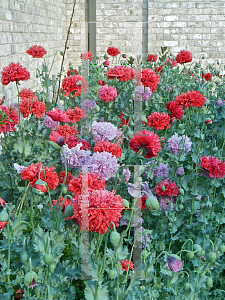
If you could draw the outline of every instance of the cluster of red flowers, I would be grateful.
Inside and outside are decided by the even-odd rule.
[[[11,82],[18,81],[24,81],[30,79],[30,74],[25,67],[23,67],[18,63],[11,63],[9,66],[4,68],[2,72],[2,76],[1,80],[3,85],[7,85]]]
[[[53,108],[53,110],[47,112],[46,114],[50,117],[51,117],[53,121],[66,122],[70,122],[70,121],[67,115],[61,110],[57,108]]]
[[[225,161],[223,162],[216,158],[216,157],[211,156],[209,157],[205,156],[200,159],[201,161],[201,167],[208,171],[208,175],[213,178],[217,178],[215,177],[222,178],[225,174]]]
[[[148,116],[147,120],[148,120],[147,126],[153,127],[156,130],[163,130],[167,128],[169,129],[170,127],[170,116],[165,114],[163,111],[163,113],[159,113],[155,112]]]
[[[82,88],[83,89],[83,93],[85,93],[87,89],[87,82],[85,78],[79,75],[70,76],[72,75],[69,76],[65,78],[64,79],[62,83],[62,88],[65,94],[65,96],[69,96],[72,91],[75,91],[75,96],[80,96],[82,92]]]
[[[153,54],[150,54],[147,58],[148,61],[151,62],[156,62],[157,58],[157,55]]]
[[[70,149],[77,146],[77,144],[80,144],[81,142],[82,145],[80,149],[80,150],[84,150],[92,148],[91,147],[91,146],[89,142],[82,138],[77,139],[77,137],[75,136],[66,136],[65,141],[65,142],[68,146],[69,150]]]
[[[169,180],[163,180],[163,181],[159,183],[157,181],[157,185],[154,189],[154,190],[158,196],[168,195],[168,196],[172,197],[172,195],[175,196],[177,196],[179,192],[179,188],[177,187],[175,182],[171,183],[167,181]],[[165,187],[165,191],[162,191],[162,186],[164,185]]]
[[[199,94],[199,91],[188,91],[187,94],[185,94],[183,93],[175,98],[175,101],[177,105],[182,105],[183,107],[183,109],[185,109],[191,106],[194,107],[199,107],[205,104],[205,99],[204,95]]]
[[[84,118],[86,115],[85,116],[85,111],[78,107],[76,107],[72,109],[67,109],[67,111],[65,111],[65,113],[68,117],[70,123],[74,123],[79,121],[79,120]]]
[[[21,98],[20,107],[20,113],[24,115],[22,116],[25,118],[29,116],[29,110],[31,114],[33,114],[39,118],[39,119],[42,118],[46,110],[46,106],[43,100],[42,99],[40,103],[34,92],[33,92],[29,89],[22,89],[19,94],[20,98]],[[32,107],[31,105],[32,103]],[[31,106],[31,110],[30,108]]]
[[[130,261],[130,266],[129,264],[129,260],[121,260],[120,263],[122,267],[122,270],[126,270],[127,272],[128,268],[128,264],[129,265],[129,269],[132,270],[134,269],[134,265],[132,261]]]
[[[2,230],[5,226],[7,223],[8,222],[1,222],[0,220],[0,230]],[[5,207],[6,202],[0,197],[0,203],[2,207]]]
[[[19,123],[19,117],[17,113],[17,109],[15,108],[13,109],[9,106],[0,105],[0,122],[4,122],[4,124],[0,124],[0,133],[2,133],[11,132],[15,130],[15,126]],[[11,120],[13,121],[10,121]]]
[[[70,182],[73,178],[73,175],[67,170],[66,185],[68,186]],[[59,179],[59,183],[62,184],[64,180],[65,176],[65,170],[64,170],[60,172]]]
[[[58,174],[55,172],[52,171],[56,168],[54,167],[49,168],[45,166],[42,166],[42,163],[38,163],[34,164],[33,163],[26,168],[25,167],[21,173],[21,178],[24,180],[28,179],[26,180],[30,181],[31,188],[32,186],[33,188],[35,184],[38,179],[38,175],[40,171],[40,178],[41,179],[47,183],[47,185],[46,192],[47,190],[47,189],[52,190],[56,189],[57,186],[59,182]],[[40,170],[42,169],[45,169],[41,171],[41,173]]]
[[[157,73],[161,74],[162,72],[162,70],[163,66],[160,66],[155,68],[155,73]]]
[[[80,57],[82,59],[92,61],[92,55],[91,51],[87,51],[89,52],[82,53]]]
[[[142,148],[147,152],[146,155],[143,154],[145,158],[149,158],[156,157],[158,152],[161,148],[160,142],[159,140],[159,136],[154,134],[154,132],[146,131],[148,130],[143,130],[142,132],[138,133],[134,133],[133,137],[132,138],[129,142],[129,147],[134,151],[137,153],[139,152],[140,148]]]
[[[70,126],[67,124],[63,125],[65,126],[58,126],[57,131],[64,139],[69,136],[79,135],[78,134],[80,133],[77,130],[76,126],[75,125],[71,126]]]
[[[27,54],[32,55],[33,58],[42,58],[46,53],[47,55],[47,51],[44,48],[40,46],[34,45],[35,46],[31,46],[26,52]]]
[[[181,50],[176,57],[176,61],[181,64],[189,62],[193,61],[192,60],[192,56],[191,52],[185,50]]]
[[[111,154],[116,156],[117,158],[121,157],[122,151],[122,149],[117,145],[107,141],[99,141],[99,142],[95,144],[94,151],[95,152],[100,152],[98,153],[105,151],[111,153]]]
[[[201,78],[203,78],[207,81],[212,81],[212,75],[209,73],[204,74],[206,75],[202,74]]]
[[[114,79],[116,77],[118,80],[126,82],[134,77],[134,72],[133,68],[132,68],[125,66],[115,66],[115,67],[108,70],[106,74],[108,79]]]
[[[107,51],[108,55],[113,56],[117,56],[119,53],[119,49],[114,47],[108,47]]]
[[[82,199],[82,181],[83,179],[81,173],[76,177],[69,181],[69,185],[68,190],[74,194],[73,199],[74,215],[71,217],[66,217],[65,220],[72,219],[76,223],[80,225],[80,230],[85,230],[89,229],[91,231],[98,232],[102,234],[106,233],[110,222],[114,222],[116,227],[119,226],[118,222],[121,217],[121,213],[123,209],[123,199],[119,195],[115,195],[115,190],[112,192],[105,190],[106,185],[104,180],[99,180],[99,175],[88,173],[84,175],[88,181],[88,194],[89,206],[87,207],[88,213],[89,228],[87,228],[87,223],[82,224],[82,209],[84,212],[84,199]],[[65,199],[64,203],[62,207],[62,212],[64,212],[66,207],[72,203],[69,199]],[[53,200],[51,204],[55,205],[57,204],[57,200]],[[62,202],[63,198],[62,196],[59,201],[59,207]]]
[[[124,118],[123,119],[124,115],[122,112],[119,118],[121,119],[121,122],[120,127],[121,127],[126,124],[127,125],[129,126],[130,124],[129,119],[126,119],[126,122]]]
[[[167,103],[166,107],[167,111],[170,115],[171,117],[175,117],[177,119],[181,120],[183,116],[183,112],[184,113],[182,109],[182,106],[177,104],[176,101],[171,101]]]
[[[141,81],[144,86],[150,88],[152,92],[157,90],[157,84],[158,84],[160,80],[160,76],[158,75],[151,69],[145,68],[147,69],[142,69],[142,74]]]
[[[78,73],[77,69],[72,69],[74,70],[68,70],[67,73],[68,78],[71,74],[73,76],[74,75],[78,75]]]

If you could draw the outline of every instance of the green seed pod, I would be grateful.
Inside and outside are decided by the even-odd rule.
[[[210,288],[213,286],[213,282],[212,278],[208,277],[206,281],[206,286]]]
[[[24,252],[21,257],[21,260],[24,265],[27,265],[28,261],[28,257],[29,258],[26,252]]]
[[[210,263],[214,263],[216,260],[216,253],[214,252],[210,252],[207,257],[207,259]]]
[[[72,205],[68,205],[65,209],[65,214],[64,212],[65,217],[72,217],[74,214],[74,207]]]
[[[207,99],[205,102],[205,105],[209,105],[210,103],[211,102]],[[209,119],[209,118],[208,117],[208,119]]]
[[[165,191],[165,187],[163,183],[162,188],[161,186],[163,193]]]
[[[195,243],[193,247],[194,251],[198,250],[199,251],[195,252],[195,256],[199,258],[201,255],[201,249],[202,249],[200,245],[196,244]]]
[[[108,275],[109,279],[113,279],[115,275],[115,271],[114,270],[110,270],[109,274]]]
[[[129,202],[125,199],[123,199],[123,205],[125,208],[129,208]]]
[[[96,112],[99,112],[100,111],[100,107],[97,105],[96,104],[94,108]]]
[[[189,284],[188,282],[184,284],[184,290],[187,291],[188,291],[190,287],[190,282]]]
[[[172,228],[172,223],[168,223],[168,227],[171,228]]]
[[[167,73],[165,72],[162,74],[163,78],[167,78]]]
[[[180,187],[179,193],[183,196],[184,196],[184,190],[181,188]]]
[[[179,123],[178,128],[182,130],[184,128],[184,124],[180,124]]]
[[[178,207],[180,212],[181,211],[185,208],[184,207],[181,203]]]
[[[67,193],[67,188],[64,186],[62,189],[62,193],[65,194]]]
[[[110,241],[112,245],[116,248],[118,245],[120,241],[120,235],[117,231],[113,231],[110,235]]]
[[[61,146],[56,143],[52,141],[48,141],[48,142],[53,149],[57,150],[61,150],[63,148]]]
[[[160,205],[159,207],[159,203],[157,199],[153,197],[148,197],[146,201],[146,206],[150,211],[155,210],[157,210],[158,212]]]
[[[221,245],[219,248],[219,250],[222,254],[223,253],[225,252],[225,245]]]
[[[155,94],[155,97],[158,101],[160,98],[159,94]]]
[[[132,131],[128,131],[127,134],[127,135],[131,140],[133,136],[133,132]]]
[[[216,147],[215,146],[212,150],[212,151],[215,155],[218,151],[218,148]]]
[[[194,252],[188,252],[186,255],[187,259],[193,259],[194,257]]]
[[[157,108],[158,106],[158,104],[155,104],[154,107]]]
[[[1,212],[0,215],[0,221],[3,222],[3,223],[8,221],[9,220],[9,216],[7,212],[5,210]]]
[[[169,60],[169,65],[172,66],[172,62],[173,61]]]
[[[147,250],[144,249],[142,252],[142,255],[144,259],[146,259],[148,255],[149,254]]]
[[[45,254],[44,258],[44,262],[49,266],[53,263],[54,260],[52,255],[50,254]]]

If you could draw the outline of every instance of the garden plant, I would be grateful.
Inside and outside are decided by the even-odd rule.
[[[225,298],[225,211],[225,77],[221,74],[221,65],[203,67],[204,56],[197,62],[193,61],[191,52],[182,50],[175,56],[162,47],[159,54],[149,54],[146,59],[139,57],[128,57],[115,47],[110,47],[98,57],[94,57],[90,51],[81,54],[81,65],[75,70],[71,64],[68,71],[63,68],[57,76],[58,88],[53,98],[53,81],[50,77],[51,66],[46,65],[44,58],[48,53],[43,47],[34,45],[23,55],[32,55],[34,59],[43,59],[42,69],[35,72],[41,86],[41,90],[21,89],[20,82],[30,80],[30,71],[18,63],[12,63],[1,70],[1,81],[3,85],[17,85],[18,101],[9,105],[4,105],[4,99],[0,100],[0,131],[1,135],[0,178],[0,300],[17,299],[131,300],[155,300],[174,299],[196,300]]]

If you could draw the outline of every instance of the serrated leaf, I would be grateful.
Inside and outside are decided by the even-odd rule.
[[[129,252],[128,251],[127,247],[122,248],[122,246],[120,246],[117,251],[119,259],[121,260],[126,259]]]
[[[102,287],[104,286],[99,285],[98,288],[97,295],[95,296],[97,286],[98,282],[96,281],[89,280],[84,284],[86,284],[85,291],[85,299],[90,300],[100,300],[105,299],[103,300],[108,300],[108,291],[106,286]]]

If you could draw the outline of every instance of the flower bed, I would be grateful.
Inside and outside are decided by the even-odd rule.
[[[0,110],[1,153],[0,158],[0,247],[1,251],[0,270],[0,299],[106,299],[210,299],[224,299],[225,205],[225,175],[224,146],[225,140],[224,77],[209,65],[208,74],[199,63],[192,62],[192,54],[184,49],[175,57],[162,48],[159,55],[151,54],[144,60],[128,58],[115,47],[109,47],[103,57],[93,58],[91,52],[81,54],[82,64],[77,70],[71,66],[64,78],[54,102],[48,92],[52,84],[48,67],[43,63],[42,70],[37,72],[44,90],[35,92],[29,89],[20,89],[19,82],[30,78],[29,70],[14,62],[2,70],[2,85],[16,84],[18,91],[18,103],[7,106],[1,101]],[[48,54],[43,47],[32,46],[26,53],[39,59]]]

